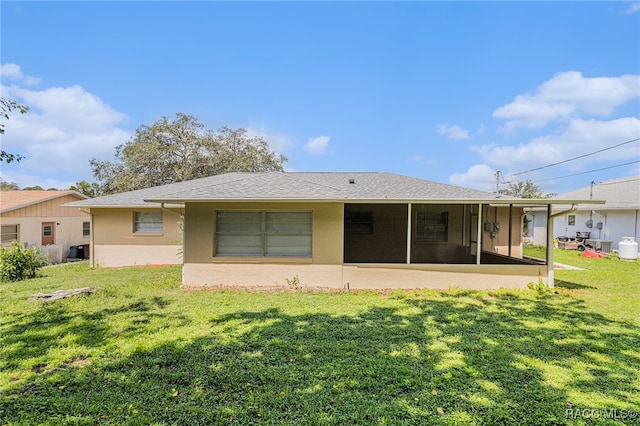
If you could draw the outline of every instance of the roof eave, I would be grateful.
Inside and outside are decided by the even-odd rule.
[[[143,200],[147,203],[158,203],[180,204],[189,203],[246,203],[250,202],[273,203],[374,203],[386,204],[398,203],[453,204],[476,204],[519,205],[530,206],[534,205],[583,204],[604,204],[606,201],[596,200],[564,200],[560,201],[545,199],[507,199],[493,198],[475,199],[471,198],[459,199],[448,199],[444,198],[436,199],[417,199],[373,198],[361,199],[351,198],[347,199],[335,198],[205,198],[185,198],[181,199],[159,198],[147,198]]]

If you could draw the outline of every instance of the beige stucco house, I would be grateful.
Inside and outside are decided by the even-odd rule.
[[[499,199],[495,194],[389,173],[314,173],[271,172],[267,173],[231,173],[71,203],[66,205],[89,210],[93,232],[91,258],[94,265],[109,266],[168,263],[183,263],[183,286],[245,285],[250,286],[284,285],[295,282],[303,286],[341,288],[478,288],[523,287],[539,280],[553,285],[552,253],[543,261],[525,258],[522,252],[522,227],[524,208],[550,205],[548,200]]]
[[[68,257],[71,246],[85,245],[89,243],[91,231],[89,213],[81,210],[62,207],[65,203],[86,199],[87,197],[75,191],[43,191],[18,190],[14,191],[0,191],[0,214],[1,242],[2,246],[9,246],[13,240],[31,246],[38,246],[51,255],[51,262],[60,262]]]

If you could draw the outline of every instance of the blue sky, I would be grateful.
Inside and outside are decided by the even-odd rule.
[[[490,191],[495,190],[497,170],[508,180],[530,179],[546,191],[561,193],[607,179],[640,174],[640,142],[623,143],[640,137],[640,2],[72,2],[0,2],[2,97],[16,99],[32,107],[26,115],[11,115],[2,138],[3,149],[26,156],[22,163],[2,164],[1,179],[21,185],[65,188],[81,180],[93,181],[88,159],[113,159],[116,145],[127,142],[140,125],[149,125],[161,117],[181,112],[197,117],[207,128],[246,127],[251,134],[265,136],[273,149],[288,156],[287,171],[386,171]],[[511,175],[600,150],[579,160],[525,174]]]

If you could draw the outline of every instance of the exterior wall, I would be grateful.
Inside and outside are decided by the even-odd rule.
[[[110,267],[132,266],[139,265],[157,265],[178,264],[182,263],[181,247],[175,244],[163,245],[134,245],[130,244],[122,245],[101,245],[95,244],[93,250],[93,255],[92,262],[95,266]]]
[[[78,197],[71,195],[66,195],[50,200],[38,203],[25,207],[7,212],[2,213],[2,218],[21,217],[54,217],[58,218],[63,217],[88,217],[88,214],[81,212],[78,208],[62,207],[64,203],[78,201]]]
[[[187,203],[185,217],[185,244],[184,251],[185,263],[237,263],[241,264],[273,262],[277,263],[304,262],[316,264],[325,264],[341,265],[343,258],[343,204],[339,203],[331,204],[307,203],[282,203],[266,205],[262,203]],[[312,211],[312,257],[303,259],[295,258],[283,258],[245,257],[237,258],[226,256],[214,256],[215,214],[216,210],[301,210]]]
[[[540,279],[547,283],[547,266],[529,265],[417,265],[382,264],[338,265],[295,264],[245,264],[223,263],[185,263],[183,270],[183,286],[188,287],[225,286],[253,286],[257,287],[286,286],[293,279],[298,278],[300,287],[317,287],[341,289],[414,289],[418,288],[439,289],[459,288],[472,289],[525,288],[529,282],[536,282]]]
[[[91,208],[94,232],[91,253],[91,261],[94,266],[104,266],[108,267],[138,265],[159,264],[178,264],[182,263],[180,251],[182,241],[181,224],[182,220],[179,214],[163,210],[163,232],[158,234],[134,233],[134,213],[144,211],[159,211],[159,209],[142,208],[138,209]]]
[[[575,237],[576,232],[591,232],[591,238],[612,241],[614,250],[619,250],[619,243],[623,237],[634,237],[636,241],[639,241],[640,235],[640,211],[636,210],[602,210],[591,213],[587,211],[577,211],[570,214],[575,214],[575,225],[571,227],[568,223],[568,215],[560,216],[554,219],[554,238],[561,236]],[[589,228],[585,225],[590,218],[593,222],[593,227]],[[602,229],[597,229],[598,222],[602,222]]]
[[[61,246],[63,253],[63,258],[67,257],[71,245],[89,244],[90,240],[90,236],[83,236],[83,222],[89,222],[91,218],[87,215],[83,217],[11,217],[6,218],[3,214],[1,221],[2,225],[19,225],[19,242],[29,245],[41,245],[42,239],[42,222],[55,222],[54,237],[55,235],[54,244]]]
[[[33,246],[41,246],[42,240],[42,222],[54,222],[54,246],[58,246],[57,255],[51,258],[51,262],[58,262],[68,257],[70,246],[90,243],[90,236],[83,236],[83,222],[90,222],[90,216],[76,208],[61,207],[63,203],[78,201],[78,197],[67,195],[50,200],[0,214],[0,225],[18,225],[18,242]]]

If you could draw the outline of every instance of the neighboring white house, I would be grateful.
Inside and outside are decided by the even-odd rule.
[[[554,238],[567,237],[575,237],[579,233],[589,233],[589,240],[599,240],[600,247],[606,247],[610,245],[613,250],[618,250],[619,244],[623,237],[633,237],[637,242],[640,237],[640,176],[629,176],[592,184],[574,191],[556,196],[552,200],[573,200],[577,199],[594,200],[605,200],[606,204],[581,204],[572,212],[555,218],[553,224]],[[529,225],[529,231],[535,242],[547,242],[544,238],[539,237],[546,227],[546,212],[534,210],[528,213]],[[553,212],[570,209],[571,205],[559,205],[553,205]]]
[[[18,190],[14,191],[0,191],[0,208],[1,242],[2,246],[9,246],[13,240],[31,246],[38,246],[50,255],[50,260],[54,263],[61,262],[69,256],[71,246],[83,246],[89,243],[91,230],[89,214],[77,209],[63,208],[62,204],[86,199],[87,197],[75,191],[68,190],[62,191],[55,190],[45,191]],[[83,257],[88,257],[88,253],[82,253]]]

